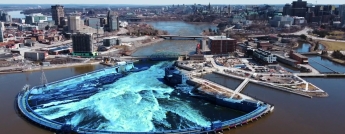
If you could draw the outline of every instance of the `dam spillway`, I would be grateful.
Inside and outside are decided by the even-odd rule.
[[[211,119],[207,118],[204,114],[197,110],[185,100],[173,96],[174,89],[161,83],[157,78],[161,78],[164,74],[162,71],[166,63],[162,62],[157,65],[153,65],[149,69],[131,74],[126,74],[134,68],[133,63],[129,63],[125,65],[103,69],[42,85],[20,92],[17,97],[17,101],[19,110],[22,115],[32,122],[47,129],[57,132],[63,132],[72,131],[78,133],[114,133],[118,132],[139,133],[195,133],[212,132],[218,130],[219,126],[215,126]],[[261,107],[249,113],[241,114],[223,120],[220,127],[232,127],[246,122],[252,118],[256,118],[268,112],[269,107]],[[208,107],[204,103],[201,103],[203,107]]]

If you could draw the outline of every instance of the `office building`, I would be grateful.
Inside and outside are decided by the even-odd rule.
[[[25,24],[26,24],[41,23],[47,21],[48,21],[47,16],[44,15],[40,13],[38,14],[32,14],[25,17]]]
[[[80,16],[69,16],[68,19],[68,31],[72,33],[75,33],[79,31],[81,26],[81,21],[79,20],[81,20]]]
[[[8,22],[12,22],[12,18],[11,17],[7,12],[0,10],[0,21]]]
[[[285,16],[286,15],[291,15],[292,14],[291,11],[292,5],[288,3],[283,7],[283,14],[281,14]]]
[[[224,36],[212,36],[214,37],[209,37],[209,41],[208,41],[211,52],[211,54],[230,54],[228,53],[232,52],[236,51],[236,45],[237,41],[235,39],[227,38]]]
[[[52,19],[55,21],[55,25],[61,25],[61,18],[64,18],[64,6],[60,5],[53,5],[55,6],[51,6]]]
[[[274,16],[269,22],[272,27],[288,27],[292,25],[293,25],[294,21],[294,18],[290,16],[286,15],[288,16],[280,16],[276,15],[278,16]]]
[[[0,42],[4,42],[4,35],[3,30],[4,32],[3,27],[0,27]],[[0,23],[2,23],[1,21]]]
[[[273,64],[277,63],[277,57],[271,53],[267,51],[263,50],[260,48],[261,49],[254,50],[253,53],[253,59],[260,63],[265,64]]]
[[[100,27],[100,19],[98,18],[88,18],[87,21],[88,26],[89,26],[96,29]]]
[[[343,17],[345,13],[345,4],[341,4],[343,5],[339,5],[338,10],[340,18],[341,17]]]
[[[290,4],[286,4],[283,8],[283,15],[297,16],[300,17],[306,17],[307,12],[308,10],[307,3],[306,1],[298,0],[297,1],[293,1],[291,5]]]
[[[115,12],[111,11],[109,11],[107,16],[108,26],[108,31],[110,32],[119,30],[119,22],[118,17]]]
[[[80,34],[82,33],[77,33],[72,35],[73,54],[74,55],[85,57],[95,56],[94,50],[93,47],[93,35],[92,33]]]

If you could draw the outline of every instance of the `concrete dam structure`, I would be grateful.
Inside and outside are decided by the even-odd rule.
[[[76,116],[80,113],[90,110],[88,107],[82,108],[77,111],[77,115],[70,115],[70,111],[81,104],[73,102],[81,102],[87,104],[96,103],[94,102],[85,102],[90,98],[95,97],[92,99],[101,101],[99,105],[105,102],[101,99],[106,99],[106,95],[114,94],[115,92],[106,92],[106,91],[105,87],[112,88],[115,88],[110,85],[117,81],[124,82],[122,88],[126,88],[129,81],[120,81],[131,72],[136,72],[141,73],[143,69],[139,69],[134,67],[133,63],[129,62],[125,62],[113,67],[97,70],[92,72],[79,75],[46,84],[30,88],[26,87],[16,96],[16,101],[19,113],[32,123],[49,130],[58,133],[77,133],[86,134],[123,133],[148,134],[171,133],[214,133],[228,129],[235,128],[256,120],[268,113],[272,111],[274,107],[272,105],[259,101],[254,101],[249,97],[241,95],[242,99],[235,100],[221,99],[210,96],[197,96],[198,98],[214,101],[218,104],[226,106],[246,112],[244,115],[225,121],[213,121],[209,124],[205,124],[198,127],[194,127],[171,130],[147,131],[147,132],[131,130],[132,131],[120,131],[99,129],[87,127],[80,127],[80,124],[85,124],[85,122],[80,122],[76,123],[75,120],[86,119],[90,117],[84,116]],[[97,114],[100,112],[107,115],[110,114],[109,118],[117,115],[111,115],[111,112],[117,112],[107,107],[104,108],[112,111],[98,111]],[[123,100],[114,100],[119,102],[128,100],[130,98],[123,98]],[[65,104],[70,104],[59,109],[55,108]],[[66,121],[65,116],[72,118],[70,121]],[[123,94],[122,90],[117,90],[116,93]],[[58,114],[51,114],[51,112],[55,112],[59,110]],[[139,127],[138,123],[134,123],[134,127]],[[152,73],[150,69],[147,73]],[[145,122],[141,126],[145,127]],[[127,90],[136,90],[130,88]],[[125,105],[125,107],[130,107],[129,105]],[[149,110],[153,110],[152,106]],[[118,124],[122,122],[114,122]],[[100,92],[105,92],[104,95]],[[106,106],[110,104],[103,104]],[[116,106],[120,106],[117,103]],[[97,125],[102,126],[102,124]]]

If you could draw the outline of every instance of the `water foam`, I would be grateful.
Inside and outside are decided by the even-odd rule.
[[[180,100],[176,98],[170,98],[170,94],[175,90],[156,79],[164,77],[164,67],[172,63],[166,62],[162,62],[144,71],[133,73],[111,84],[102,86],[103,90],[87,98],[77,102],[73,102],[49,107],[44,107],[36,109],[35,112],[49,119],[55,119],[63,117],[68,118],[66,122],[76,126],[100,130],[117,131],[125,131],[142,132],[159,130],[155,127],[155,123],[163,124],[165,127],[169,128],[172,126],[171,122],[166,121],[166,113],[169,112],[176,114],[183,118],[185,125],[180,127],[184,128],[194,126],[207,126],[211,123],[196,110],[189,106],[188,102]],[[84,109],[88,109],[89,113],[79,112]],[[86,116],[92,116],[86,120]],[[162,99],[167,101],[161,102]],[[105,118],[103,120],[99,118]],[[84,121],[90,121],[85,123]]]

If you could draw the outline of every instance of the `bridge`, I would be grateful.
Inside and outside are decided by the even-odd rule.
[[[237,94],[241,92],[243,90],[250,80],[250,78],[246,78],[236,89],[234,92],[234,94],[230,97],[232,98]]]
[[[156,53],[151,55],[144,56],[146,55],[142,56],[124,56],[120,57],[120,59],[131,60],[151,60],[156,61],[173,60],[177,60],[181,55],[179,53],[169,52],[158,52],[160,53]]]
[[[183,36],[179,35],[159,35],[158,37],[166,39],[168,38],[171,39],[175,38],[178,39],[195,39],[193,40],[202,38],[206,38],[209,36],[185,36],[181,35]]]

